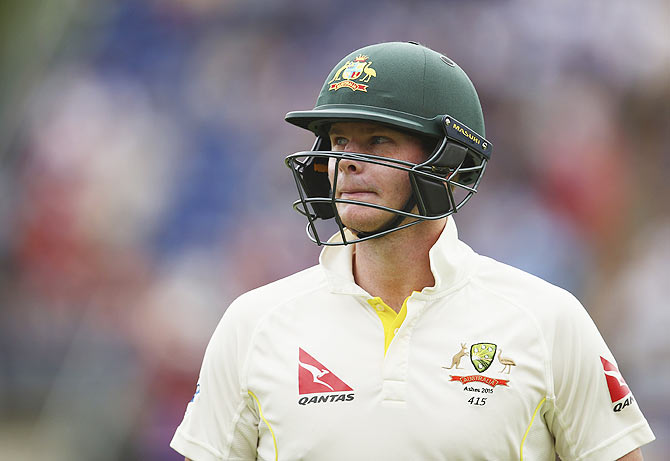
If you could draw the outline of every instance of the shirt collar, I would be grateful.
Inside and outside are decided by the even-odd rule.
[[[449,217],[442,233],[429,252],[431,270],[436,283],[434,287],[423,288],[421,294],[429,297],[438,296],[462,284],[470,275],[474,258],[470,257],[475,254],[467,245],[458,239],[458,232],[453,217]],[[331,291],[335,293],[370,296],[362,288],[355,284],[353,274],[352,265],[354,245],[345,246],[327,246],[322,250],[319,261],[325,272]],[[339,233],[330,238],[329,242],[342,241]]]

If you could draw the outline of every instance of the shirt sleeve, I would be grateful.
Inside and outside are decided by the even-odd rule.
[[[194,461],[232,460],[237,461],[256,460],[259,417],[254,403],[247,390],[244,370],[248,348],[248,340],[238,307],[233,303],[224,314],[206,349],[194,397],[187,406],[184,418],[175,433],[170,446],[184,456]]]
[[[562,460],[615,460],[653,440],[654,436],[618,369],[616,362],[595,325],[581,304],[571,295],[564,300],[554,326],[550,372],[553,391],[552,405],[544,417],[555,438],[556,450]]]

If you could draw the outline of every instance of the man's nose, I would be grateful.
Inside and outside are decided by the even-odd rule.
[[[363,166],[363,162],[357,161],[349,158],[345,158],[340,160],[338,168],[341,172],[356,173],[361,171]],[[343,150],[343,152],[348,153],[366,153],[362,150],[362,146],[350,141]]]
[[[339,160],[338,166],[338,170],[343,173],[359,173],[362,169],[362,162],[347,158]]]

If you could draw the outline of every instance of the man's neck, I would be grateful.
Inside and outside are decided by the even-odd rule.
[[[427,221],[387,235],[382,237],[361,242],[356,244],[353,263],[353,272],[356,283],[372,295],[380,297],[385,303],[398,313],[405,299],[414,291],[420,291],[426,287],[434,286],[435,282],[430,266],[429,251],[439,237],[446,224],[445,220]]]

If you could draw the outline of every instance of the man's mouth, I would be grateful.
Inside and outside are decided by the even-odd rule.
[[[366,190],[344,190],[340,192],[340,199],[346,199],[359,200],[362,198],[374,195],[374,193],[370,191]]]

